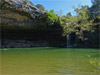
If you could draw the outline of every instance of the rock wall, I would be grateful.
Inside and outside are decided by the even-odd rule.
[[[4,17],[0,17],[1,20],[0,21],[1,24],[7,24],[11,25],[24,26],[34,26],[35,24],[31,21],[27,20],[21,21],[16,20],[16,19]],[[1,15],[2,15],[2,14],[1,13]]]
[[[0,48],[2,48],[1,43],[1,39],[0,42]]]
[[[15,26],[13,25],[23,26],[34,26],[38,24],[36,23],[40,24],[42,24],[38,22],[41,20],[41,17],[42,19],[44,14],[45,16],[45,12],[40,11],[39,9],[34,6],[32,6],[32,5],[28,3],[23,1],[24,0],[0,0],[0,25],[4,24],[8,25],[6,24],[11,25]]]
[[[57,31],[60,29],[54,30],[50,30],[52,29],[51,27],[49,31],[47,28],[46,30],[42,29],[41,30],[43,30],[44,31],[40,31],[40,29],[39,27],[37,31],[38,24],[41,28],[42,27],[46,28],[47,26],[45,25],[49,25],[47,21],[46,23],[46,19],[45,15],[46,16],[45,12],[41,11],[37,8],[31,4],[27,2],[26,2],[23,0],[0,0],[0,27],[2,27],[1,30],[2,40],[0,37],[0,48],[19,48],[36,47],[41,47],[39,46],[46,47],[64,47],[65,45],[65,43],[61,41],[58,41],[61,39],[58,37],[62,37],[61,34],[61,28],[59,32]],[[29,28],[29,29],[26,28],[30,27]],[[50,40],[49,40],[47,39],[52,39]],[[50,41],[52,40],[53,40],[54,41]],[[35,28],[36,26],[36,30]],[[31,29],[32,28],[34,29]]]
[[[5,3],[7,3],[12,6],[18,8],[18,9],[26,12],[30,14],[31,14],[32,18],[34,18],[38,16],[43,15],[45,12],[40,11],[37,7],[33,6],[31,3],[27,2],[26,2],[23,0],[0,0],[1,1]]]
[[[1,46],[0,48],[23,48],[36,47],[63,47],[64,45],[64,43],[60,41],[59,42],[55,41],[51,42],[45,41],[37,41],[23,40],[3,40],[1,44],[0,42]]]

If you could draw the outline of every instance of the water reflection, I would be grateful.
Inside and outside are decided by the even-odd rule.
[[[22,75],[26,74],[29,75],[29,74],[46,75],[98,75],[98,73],[94,72],[94,67],[92,66],[91,65],[89,61],[90,58],[88,58],[88,54],[92,56],[96,56],[98,53],[99,55],[98,51],[95,50],[91,51],[89,49],[88,53],[85,49],[84,51],[80,50],[74,51],[76,50],[65,50],[67,49],[63,50],[58,49],[52,50],[32,50],[34,49],[30,50],[20,50],[14,49],[16,50],[10,50],[8,51],[2,50],[1,59],[1,65],[2,63],[1,68],[2,69],[1,72],[3,74],[13,74],[11,75],[17,74],[15,75],[24,74]]]

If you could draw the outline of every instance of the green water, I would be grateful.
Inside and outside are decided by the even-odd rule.
[[[98,49],[76,49],[60,48],[20,48],[10,49],[10,48],[6,50],[2,50],[0,51],[0,55],[1,59],[0,57],[1,62],[0,67],[0,75],[99,75],[100,71],[97,69],[100,68],[100,66],[96,66],[90,63],[89,61],[90,59],[94,59],[96,58],[98,62],[100,62],[99,57],[100,53]],[[91,58],[90,58],[87,56],[91,56]],[[95,70],[98,70],[96,73]]]

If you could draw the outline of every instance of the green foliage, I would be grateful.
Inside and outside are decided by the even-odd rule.
[[[97,11],[100,11],[100,0],[93,0],[92,4],[93,4],[91,8],[90,9],[93,14],[94,18],[96,17],[94,16],[100,15],[100,13]]]
[[[68,35],[70,33],[74,32],[78,37],[79,38],[83,40],[84,40],[88,39],[84,37],[84,31],[94,31],[93,26],[94,26],[93,23],[94,20],[91,16],[91,14],[88,9],[89,9],[88,6],[81,6],[80,8],[76,8],[75,11],[77,14],[77,16],[72,16],[72,15],[68,13],[67,15],[62,17],[62,23],[64,30],[65,33],[63,33]]]
[[[94,67],[94,72],[99,73],[100,67],[100,63],[96,58],[92,59],[93,58],[89,55],[88,54],[89,59],[89,63]]]
[[[0,2],[0,8],[2,6],[2,2]]]
[[[49,12],[46,12],[47,21],[53,25],[55,22],[59,21],[59,17],[54,13],[54,10],[50,10]]]
[[[99,36],[99,32],[98,29],[99,31],[100,19],[100,0],[94,0],[92,7],[89,8],[88,6],[80,6],[74,10],[76,12],[76,16],[72,16],[71,13],[69,13],[65,16],[59,16],[56,14],[55,14],[54,10],[46,11],[44,7],[40,4],[38,4],[35,6],[41,10],[41,11],[45,11],[46,12],[45,15],[41,15],[44,16],[41,21],[41,23],[43,23],[43,24],[40,25],[43,27],[48,27],[52,26],[52,29],[54,25],[55,27],[56,28],[55,24],[56,25],[60,25],[60,27],[63,26],[64,35],[69,36],[69,34],[74,33],[75,35],[78,39],[79,40],[86,41],[86,40],[91,41],[94,39],[94,40],[96,39],[98,41],[96,38],[100,37]],[[7,6],[4,4],[0,2],[0,9],[6,10],[10,10],[16,13],[20,13],[19,14],[28,16],[29,18],[33,18],[29,16],[31,15],[18,9],[13,7]],[[29,3],[33,5],[29,0],[22,0]],[[91,39],[89,40],[89,38],[90,38],[93,37],[92,40]],[[39,24],[37,23],[36,23],[37,25]],[[44,23],[42,22],[46,22]],[[95,43],[97,44],[97,42]]]
[[[94,5],[98,5],[99,7],[100,3],[100,0],[92,0],[92,4]]]
[[[54,10],[53,9],[48,12],[54,13]]]
[[[42,11],[45,11],[45,8],[42,6],[44,5],[38,4],[35,6]]]
[[[31,4],[33,7],[34,5],[31,1],[27,0],[22,0],[24,1]]]

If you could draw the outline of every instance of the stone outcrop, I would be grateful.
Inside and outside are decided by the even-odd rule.
[[[48,30],[48,29],[45,30],[38,27],[42,27],[46,28],[46,25],[50,24],[46,21],[46,13],[42,11],[41,11],[29,2],[27,2],[24,0],[0,0],[0,27],[2,27],[1,29],[0,38],[1,36],[0,41],[0,48],[21,48],[38,47],[48,47],[46,46],[52,47],[56,46],[57,47],[64,46],[65,44],[64,42],[60,41],[61,33],[61,29],[60,32],[57,28],[57,30],[51,30],[52,28]],[[57,40],[54,38],[58,38]],[[38,35],[39,34],[41,35]],[[49,40],[50,39],[52,40]]]
[[[3,25],[5,24],[8,25],[6,24],[11,25],[15,26],[13,25],[22,26],[32,26],[39,25],[39,24],[45,25],[43,21],[43,23],[44,24],[40,23],[42,19],[45,14],[45,12],[41,11],[36,7],[34,6],[30,3],[28,2],[23,1],[25,0],[0,0],[0,22],[1,26],[3,23]]]
[[[55,40],[55,42],[41,41],[36,41],[22,40],[4,40],[3,45],[2,43],[1,48],[24,48],[37,47],[54,47],[52,46],[57,47],[63,47],[64,45],[64,43],[62,42],[56,42]],[[58,43],[58,44],[57,45],[57,43]]]
[[[35,18],[36,17],[44,14],[45,13],[41,11],[37,8],[31,4],[22,0],[0,0],[11,5],[17,8],[19,8],[19,9],[24,11],[30,14],[31,14],[32,18]]]

